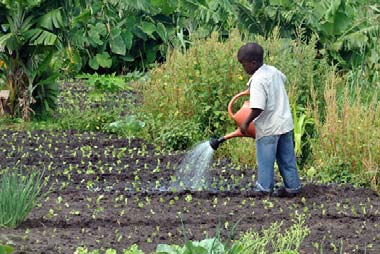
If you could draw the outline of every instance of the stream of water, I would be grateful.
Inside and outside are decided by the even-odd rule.
[[[208,170],[211,164],[213,155],[214,149],[210,146],[209,141],[204,141],[193,148],[186,156],[182,161],[179,167],[178,171],[176,175],[176,181],[172,184],[171,188],[178,190],[196,190],[203,189],[208,187]]]

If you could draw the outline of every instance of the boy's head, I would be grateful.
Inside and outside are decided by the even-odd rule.
[[[248,43],[246,44],[240,48],[237,54],[238,61],[242,64],[244,69],[247,73],[252,75],[257,69],[261,67],[263,63],[264,51],[262,47],[259,44],[255,43]]]

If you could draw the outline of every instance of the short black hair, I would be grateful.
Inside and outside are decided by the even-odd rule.
[[[259,44],[255,43],[247,43],[240,48],[237,54],[238,61],[241,62],[249,62],[256,61],[260,63],[263,63],[264,54],[264,50],[263,49]]]

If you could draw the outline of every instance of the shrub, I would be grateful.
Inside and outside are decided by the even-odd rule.
[[[27,174],[23,174],[17,171],[5,170],[1,176],[0,185],[0,227],[10,227],[15,228],[23,222],[40,199],[39,193],[40,194],[43,184],[43,172],[34,172]]]

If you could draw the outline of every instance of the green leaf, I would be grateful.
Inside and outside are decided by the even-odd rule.
[[[37,29],[32,29],[28,31],[25,35],[30,41],[31,44],[36,45],[50,45],[50,46],[55,44],[58,36],[53,33],[39,28],[35,28]]]
[[[99,65],[104,68],[110,68],[112,65],[112,60],[108,52],[104,52],[100,54],[97,54],[96,56],[96,60]]]
[[[126,55],[122,57],[121,58],[121,59],[127,62],[132,62],[136,59],[131,55]]]
[[[119,36],[112,38],[111,37],[110,43],[110,47],[112,52],[119,55],[125,55],[126,51],[126,46],[124,42],[124,41],[120,35]]]
[[[99,66],[99,65],[97,61],[96,57],[94,57],[90,59],[88,63],[91,68],[95,70],[98,70]]]
[[[43,27],[47,29],[52,30],[55,28],[59,28],[63,27],[63,21],[61,13],[59,9],[55,9],[47,13],[41,17],[40,16],[39,23],[42,27]]]
[[[189,253],[189,254],[193,253],[202,254],[209,254],[208,249],[202,246],[200,246],[200,244],[198,242],[194,241],[195,242],[187,241],[185,245],[186,248],[185,253]]]
[[[157,46],[153,47],[150,47],[146,49],[146,56],[148,63],[153,63],[155,61],[157,52]]]
[[[124,39],[125,46],[127,50],[130,50],[132,48],[133,42],[133,37],[134,37],[132,32],[130,31],[124,31],[122,34],[122,36]]]
[[[152,6],[156,9],[158,9],[165,15],[169,15],[174,13],[176,9],[176,1],[170,0],[151,0],[151,2]]]
[[[156,248],[156,253],[159,254],[178,254],[182,253],[181,249],[182,248],[177,245],[159,244],[158,244]]]
[[[91,23],[89,26],[90,30],[89,30],[88,34],[90,38],[95,44],[99,45],[103,45],[103,40],[101,40],[101,36],[107,35],[106,34],[107,32],[106,27],[105,25],[101,23],[97,23],[96,26],[93,26]]]
[[[168,35],[167,31],[165,27],[162,23],[158,23],[157,26],[157,32],[162,40],[165,42],[169,41],[168,40]]]
[[[146,21],[142,22],[140,26],[139,27],[142,31],[150,37],[154,39],[156,38],[153,35],[153,34],[156,30],[156,25],[150,22],[144,22]]]

